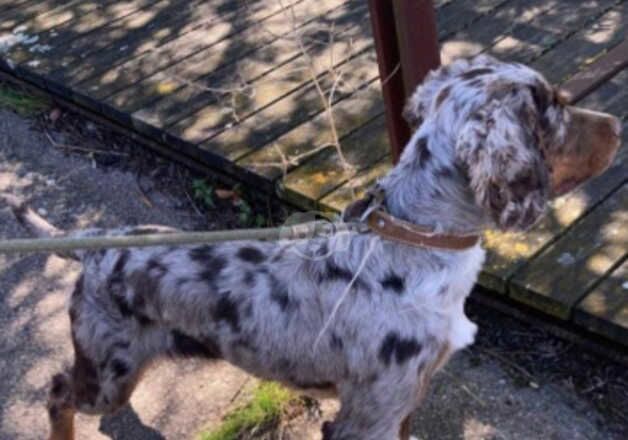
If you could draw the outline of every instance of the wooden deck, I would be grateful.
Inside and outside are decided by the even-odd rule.
[[[339,210],[391,167],[377,67],[367,8],[364,0],[45,0],[0,0],[0,69],[159,143],[181,158],[201,162],[306,209]],[[480,284],[542,311],[628,346],[628,160],[625,146],[609,173],[555,202],[548,217],[526,236],[487,233],[485,242],[491,253]],[[550,80],[571,90],[578,102],[619,115],[628,126],[628,68],[620,53],[627,53],[628,0],[439,0],[435,2],[444,63],[456,56],[488,52],[504,59],[526,63],[544,72]],[[336,133],[348,166],[344,166],[335,147],[326,101],[332,104]],[[620,55],[615,63],[607,61],[613,53]]]

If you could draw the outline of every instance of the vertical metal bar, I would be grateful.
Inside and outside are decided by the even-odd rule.
[[[434,10],[432,0],[369,0],[370,14],[378,60],[379,70],[386,113],[386,119],[391,145],[391,151],[394,161],[397,161],[411,134],[410,129],[401,115],[407,98],[428,72],[440,64],[440,60]]]

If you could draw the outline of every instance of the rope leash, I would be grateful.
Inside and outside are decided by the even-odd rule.
[[[119,248],[144,247],[170,245],[182,245],[205,244],[226,241],[260,240],[265,241],[301,239],[329,236],[339,232],[366,232],[369,228],[363,223],[353,222],[343,223],[335,223],[324,221],[315,221],[301,224],[269,228],[229,230],[194,232],[181,232],[118,236],[74,237],[63,236],[50,238],[9,239],[0,242],[0,253],[8,254],[13,253],[60,252],[76,250],[93,250],[107,248]]]

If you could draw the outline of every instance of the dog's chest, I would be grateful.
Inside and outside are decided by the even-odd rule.
[[[452,350],[459,350],[473,343],[477,329],[477,325],[470,321],[464,313],[464,303],[475,283],[484,261],[485,251],[478,246],[456,259],[449,268],[448,275],[443,282],[441,290],[443,294],[441,305],[446,311],[445,316],[448,340]]]

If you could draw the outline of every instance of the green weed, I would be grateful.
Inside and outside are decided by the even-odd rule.
[[[0,83],[0,107],[9,109],[23,116],[31,116],[42,112],[49,108],[50,102],[45,98],[33,95],[21,90],[18,88],[6,83]]]
[[[238,440],[243,434],[268,429],[277,424],[291,402],[295,401],[295,397],[290,390],[274,382],[262,382],[254,389],[251,401],[244,406],[236,409],[226,416],[222,424],[215,430],[208,433],[201,434],[201,440]]]

